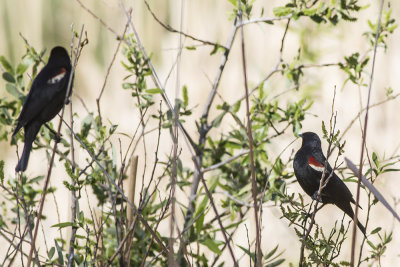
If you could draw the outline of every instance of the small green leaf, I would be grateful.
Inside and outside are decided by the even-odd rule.
[[[16,81],[14,77],[11,73],[7,72],[3,72],[2,76],[5,81],[6,79],[6,81],[11,83],[15,83]]]
[[[378,233],[382,228],[380,227],[379,227],[375,228],[375,229],[371,231],[371,235],[374,234]]]
[[[19,91],[14,84],[8,83],[6,85],[6,91],[10,93],[13,96],[18,99],[22,98],[24,95],[21,93]]]
[[[196,50],[196,47],[194,46],[186,46],[185,48],[188,50]]]
[[[311,8],[309,9],[304,9],[301,11],[305,14],[304,15],[308,16],[312,16],[316,14],[317,13],[317,9],[315,8]]]
[[[242,246],[238,245],[239,248],[242,249],[243,253],[244,252],[254,260],[254,256],[255,254],[251,252],[246,248]]]
[[[208,203],[209,198],[207,197],[209,196],[205,195],[202,201],[196,208],[195,217],[197,217],[206,207]]]
[[[241,105],[241,101],[237,101],[232,107],[233,112],[236,113],[239,111]]]
[[[51,259],[53,257],[55,252],[55,248],[53,247],[52,246],[48,253],[48,258]]]
[[[188,92],[187,87],[185,84],[182,89],[183,97],[183,101],[185,109],[188,105],[189,103]]]
[[[282,17],[288,15],[292,12],[292,8],[290,7],[277,7],[273,9],[273,11],[274,15],[278,17]]]
[[[199,218],[197,220],[195,224],[196,229],[196,233],[200,236],[200,233],[203,228],[204,221],[205,217],[205,213],[204,213],[202,214],[201,214]]]
[[[277,246],[269,252],[264,256],[264,259],[268,259],[272,256],[274,255],[277,250],[279,245],[275,245]]]
[[[62,222],[64,223],[60,223],[50,226],[55,228],[57,227],[60,228],[70,227],[71,225],[71,227],[75,225],[74,224],[73,222]]]
[[[266,265],[266,267],[275,267],[279,265],[285,261],[285,259],[280,259],[276,261]]]
[[[213,252],[219,255],[221,255],[221,251],[218,246],[217,242],[211,239],[207,238],[207,239],[201,242],[201,244],[205,245],[208,248]]]
[[[55,240],[55,245],[57,250],[58,256],[58,260],[59,264],[63,265],[62,266],[64,265],[64,261],[62,252],[62,248],[59,245],[55,239],[54,242]]]
[[[4,168],[5,162],[2,160],[0,160],[0,180],[2,185],[4,182]]]
[[[151,88],[153,89],[148,89],[147,88],[146,93],[151,94],[161,94],[164,92],[159,88]]]
[[[372,242],[367,240],[367,242],[372,249],[376,250],[377,248],[376,247]]]
[[[11,73],[14,74],[14,71],[11,65],[4,56],[0,56],[0,62],[6,71]]]
[[[19,76],[20,75],[24,74],[29,67],[32,62],[32,60],[27,58],[22,62],[23,63],[18,64],[16,72]]]

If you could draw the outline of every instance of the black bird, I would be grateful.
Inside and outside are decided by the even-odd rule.
[[[69,79],[71,72],[71,63],[70,58],[65,48],[59,46],[52,48],[48,62],[44,68],[39,73],[33,81],[30,91],[25,101],[18,119],[18,123],[13,133],[13,137],[24,126],[24,131],[25,143],[22,155],[16,167],[16,172],[22,171],[26,170],[32,145],[42,125],[54,118],[63,107],[66,96]]]
[[[317,134],[311,132],[307,132],[300,135],[302,138],[302,145],[295,155],[293,166],[295,175],[300,185],[305,192],[314,199],[316,199],[326,159],[322,152],[321,141]],[[323,204],[333,204],[338,207],[353,219],[354,213],[350,203],[356,203],[350,191],[343,181],[334,173],[333,174],[328,183],[321,193],[321,199]],[[325,182],[333,170],[331,167],[328,162],[325,175]],[[366,232],[365,227],[358,221],[358,226],[365,236]]]

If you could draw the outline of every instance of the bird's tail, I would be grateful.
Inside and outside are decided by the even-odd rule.
[[[364,235],[365,237],[366,235],[366,230],[364,226],[362,225],[360,221],[358,221],[357,224],[358,227]]]
[[[32,142],[25,142],[25,143],[22,155],[15,169],[16,172],[25,171],[27,167],[30,154],[32,146]]]
[[[352,208],[350,204],[350,202],[341,202],[337,204],[336,205],[342,210],[352,219],[354,218],[354,213]],[[358,219],[357,225],[361,232],[365,235],[366,235],[366,230],[364,226],[363,226],[359,220]]]

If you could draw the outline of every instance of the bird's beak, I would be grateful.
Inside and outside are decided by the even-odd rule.
[[[302,138],[304,136],[302,135],[304,134],[300,133],[297,135]]]

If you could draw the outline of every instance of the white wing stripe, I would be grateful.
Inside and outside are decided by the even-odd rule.
[[[60,73],[50,79],[49,79],[47,83],[49,84],[53,84],[57,83],[63,79],[66,74],[66,70],[63,68]]]
[[[310,164],[309,165],[310,167],[317,171],[322,172],[324,171],[324,167],[314,166],[316,165]]]

